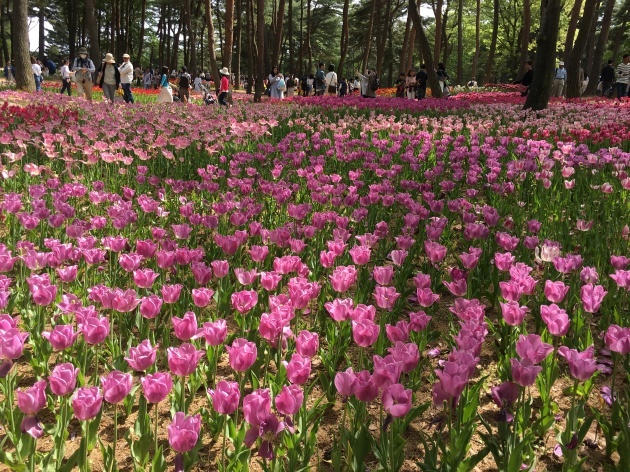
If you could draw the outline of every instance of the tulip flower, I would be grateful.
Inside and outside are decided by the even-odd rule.
[[[141,372],[145,371],[154,365],[156,359],[158,344],[154,347],[151,346],[150,340],[146,339],[137,346],[129,348],[129,357],[125,357],[125,359],[131,368],[136,371]]]
[[[164,400],[168,395],[172,389],[172,378],[170,374],[166,372],[158,372],[154,374],[149,374],[141,378],[141,384],[143,391],[145,397],[149,403],[157,404]]]
[[[82,387],[77,390],[72,398],[72,406],[75,416],[82,421],[87,421],[97,416],[101,408],[103,397],[99,388],[97,387]]]
[[[186,416],[184,412],[176,412],[173,420],[168,427],[168,440],[171,447],[176,451],[180,453],[188,452],[194,448],[198,440],[201,427],[201,415]]]
[[[412,393],[411,389],[405,389],[403,385],[397,383],[391,385],[384,390],[382,395],[383,407],[387,412],[395,418],[399,418],[405,416],[410,411],[412,404]]]
[[[104,399],[111,404],[115,404],[119,403],[130,393],[132,385],[132,378],[131,374],[126,373],[116,370],[114,370],[104,377],[101,377],[101,387],[102,385]]]
[[[43,332],[41,336],[49,342],[55,351],[61,351],[72,346],[79,334],[74,332],[74,325],[56,325],[51,332]]]
[[[58,396],[64,396],[73,392],[76,386],[76,382],[79,371],[79,369],[74,367],[71,363],[63,363],[54,367],[48,379],[51,391]]]
[[[570,371],[574,378],[579,381],[586,381],[592,376],[597,369],[597,363],[594,357],[594,348],[592,345],[584,351],[580,352],[574,349],[570,349],[565,346],[558,347],[558,354],[565,358],[568,362]]]
[[[230,365],[232,369],[238,372],[242,372],[247,370],[255,363],[257,356],[257,348],[255,343],[246,341],[246,339],[240,338],[235,340],[231,346],[226,346],[226,350],[228,351]]]
[[[238,409],[240,398],[240,390],[237,382],[231,382],[224,380],[220,380],[215,389],[210,391],[210,395],[212,399],[213,407],[216,412],[223,415],[230,415]]]
[[[197,322],[196,317],[194,312],[189,311],[184,314],[183,318],[181,318],[174,316],[170,319],[173,325],[174,331],[175,336],[179,339],[183,341],[187,341],[197,334]]]
[[[167,358],[170,371],[175,375],[183,377],[190,375],[196,370],[198,362],[205,353],[205,351],[197,350],[193,344],[186,343],[177,348],[171,347],[167,349]]]

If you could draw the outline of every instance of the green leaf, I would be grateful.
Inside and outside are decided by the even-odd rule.
[[[151,472],[166,472],[168,467],[166,461],[164,457],[162,446],[158,446],[158,448],[154,455],[151,465]]]

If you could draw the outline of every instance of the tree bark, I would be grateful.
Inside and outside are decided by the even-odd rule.
[[[409,0],[409,4],[408,11],[411,15],[413,23],[420,40],[420,45],[421,53],[425,60],[426,69],[428,74],[428,82],[431,89],[431,96],[437,98],[441,98],[442,94],[435,70],[432,51],[425,32],[422,25],[422,21],[418,9],[418,7],[415,0]]]
[[[565,45],[563,55],[563,60],[568,63],[571,52],[573,45],[574,40],[582,5],[582,0],[575,0],[574,6],[573,6],[565,40]]]
[[[456,77],[457,84],[463,84],[463,28],[462,24],[463,10],[463,0],[459,0],[458,4],[457,19],[457,70]]]
[[[595,80],[599,75],[600,70],[603,66],[603,60],[609,33],[615,4],[615,0],[606,0],[600,33],[599,34],[595,50],[592,67],[588,70],[589,78],[589,82],[584,95],[594,95],[597,91],[597,80]]]
[[[189,61],[188,65],[190,70],[190,73],[196,76],[197,72],[196,45],[196,30],[192,27],[191,12],[191,0],[183,0],[184,12],[187,35],[189,38],[190,43],[189,52]],[[186,45],[186,40],[184,42]]]
[[[546,108],[551,94],[551,90],[555,67],[555,54],[550,53],[550,51],[555,51],[559,32],[559,22],[561,10],[561,4],[560,0],[541,0],[541,17],[540,28],[536,39],[537,43],[537,48],[534,63],[534,75],[532,84],[523,109],[541,110]]]
[[[308,74],[313,72],[312,56],[311,37],[312,24],[311,26],[311,0],[307,0],[307,9],[306,32],[306,49],[308,57]]]
[[[523,22],[520,39],[521,39],[519,61],[519,69],[518,76],[521,77],[525,72],[525,64],[529,59],[529,44],[531,25],[531,5],[530,0],[523,0]]]
[[[384,20],[381,24],[380,31],[380,41],[377,41],[377,63],[376,67],[377,71],[377,75],[380,77],[383,75],[382,68],[385,55],[385,51],[389,34],[389,29],[391,21],[392,11],[392,0],[386,0],[386,6]]]
[[[399,67],[398,72],[406,74],[407,70],[406,64],[407,65],[409,46],[409,42],[411,34],[411,18],[409,14],[407,14],[406,24],[405,29],[399,62]],[[410,47],[413,48],[413,46]]]
[[[254,69],[255,57],[255,32],[253,12],[253,0],[246,0],[247,29],[248,47],[248,55],[247,59],[248,63],[248,85],[246,91],[248,94],[252,93],[252,88],[254,83],[255,73]]]
[[[4,6],[0,4],[0,35],[2,39],[2,49],[5,57],[5,61],[9,61],[11,58],[9,51],[7,37],[5,26],[5,19]],[[6,64],[6,62],[3,63]],[[75,33],[76,35],[76,30]],[[70,56],[73,57],[75,56]]]
[[[584,14],[583,14],[577,38],[571,52],[567,66],[567,83],[566,98],[579,98],[581,85],[579,79],[579,73],[581,66],[581,62],[591,29],[591,27],[597,6],[598,0],[586,0],[584,7]]]
[[[222,56],[222,66],[227,67],[230,72],[232,72],[231,68],[233,47],[234,23],[234,0],[226,0],[226,6],[224,24],[225,22],[225,41]]]
[[[372,7],[369,24],[367,32],[366,46],[365,47],[362,63],[362,73],[368,68],[368,64],[370,52],[374,21],[374,19],[376,8],[376,4],[377,0],[372,0]]]
[[[295,75],[294,52],[295,52],[294,47],[293,24],[293,0],[289,0],[288,7],[288,33],[289,43],[288,48],[290,52],[289,57],[289,70],[291,74]]]
[[[443,0],[437,0],[437,5],[434,10],[435,22],[435,41],[433,55],[433,61],[435,65],[440,62],[439,60],[440,56],[442,40],[442,18]]]
[[[257,50],[257,78],[254,98],[254,102],[261,102],[264,89],[263,79],[265,74],[264,65],[264,57],[265,53],[264,49],[265,33],[264,12],[265,4],[265,0],[257,0],[257,22],[256,26]]]
[[[208,37],[207,44],[210,69],[215,87],[218,91],[219,81],[218,69],[215,50],[214,37],[214,28],[213,24],[212,15],[211,0],[205,0],[205,16],[206,24],[208,31]]]
[[[408,43],[406,60],[405,65],[406,63],[405,70],[407,71],[414,67],[413,60],[413,55],[416,43],[416,31],[415,26],[412,25],[410,33],[410,37]],[[422,54],[419,55],[419,64],[423,63],[422,62]]]
[[[614,64],[617,65],[617,57],[619,53],[619,50],[622,44],[628,22],[630,22],[630,0],[626,0],[622,6],[618,11],[618,15],[621,16],[620,24],[615,30],[614,36],[611,41],[613,45],[613,49],[611,54],[611,58]]]
[[[349,0],[344,0],[344,3],[342,15],[342,23],[341,44],[340,61],[338,67],[338,74],[343,75],[348,46],[349,38],[348,24],[348,20]]]
[[[45,22],[46,18],[45,14],[45,10],[43,2],[40,2],[38,9],[38,23],[39,43],[38,50],[39,54],[38,55],[41,60],[43,60],[46,54],[45,51]]]
[[[275,30],[274,45],[272,55],[272,64],[280,67],[280,60],[282,45],[282,37],[284,17],[285,4],[285,0],[279,0],[276,19],[275,23],[276,27]]]
[[[35,91],[35,83],[33,73],[31,68],[28,26],[28,0],[13,0],[13,7],[11,28],[13,33],[12,37],[14,56],[13,55],[14,66],[16,70],[16,89],[31,92]]]
[[[236,20],[235,39],[236,45],[234,73],[235,74],[236,82],[234,88],[239,90],[240,86],[241,64],[241,54],[242,48],[241,44],[242,38],[242,4],[243,0],[236,0]]]
[[[136,58],[136,64],[141,67],[144,42],[144,33],[145,29],[144,26],[146,19],[146,6],[147,0],[142,0],[141,9],[141,16],[140,31],[138,39],[138,50]]]
[[[100,62],[101,58],[101,54],[98,39],[98,33],[97,29],[94,5],[94,0],[85,0],[85,24],[89,39],[89,54],[93,61]]]
[[[499,11],[500,5],[499,0],[494,0],[494,5],[493,28],[491,42],[487,61],[485,70],[484,79],[484,83],[489,83],[492,79],[493,70],[498,36],[499,20]]]
[[[476,0],[476,10],[475,33],[475,51],[473,57],[473,61],[471,71],[471,75],[476,78],[477,74],[478,63],[480,46],[480,26],[481,4],[481,0]]]

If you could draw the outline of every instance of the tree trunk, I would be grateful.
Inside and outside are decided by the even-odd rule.
[[[605,5],[604,14],[602,21],[601,30],[598,39],[594,55],[592,67],[588,70],[589,78],[589,82],[584,95],[594,95],[597,91],[597,80],[596,80],[603,65],[603,59],[606,48],[613,12],[615,4],[615,0],[607,0]]]
[[[231,68],[233,47],[234,23],[234,0],[226,0],[225,13],[225,41],[222,56],[222,66],[227,67],[230,72],[232,72]]]
[[[236,7],[236,20],[235,39],[236,45],[234,73],[235,74],[236,82],[234,88],[239,90],[240,86],[241,64],[241,58],[242,48],[241,44],[242,38],[242,4],[243,0],[237,0]]]
[[[406,74],[407,70],[407,66],[408,52],[410,48],[409,43],[412,28],[411,27],[411,18],[409,14],[407,14],[406,24],[405,28],[405,32],[403,38],[403,42],[400,57],[398,62],[399,66],[398,72]],[[411,45],[411,50],[413,47]]]
[[[261,102],[264,89],[263,79],[265,75],[264,65],[265,53],[264,47],[265,35],[264,10],[265,6],[265,0],[257,0],[257,22],[256,27],[257,49],[256,53],[257,57],[257,78],[254,98],[254,102]]]
[[[525,72],[525,64],[529,59],[529,45],[531,25],[531,5],[530,0],[523,0],[523,23],[520,38],[521,41],[520,48],[518,76],[521,77]]]
[[[551,94],[551,90],[555,67],[555,53],[550,53],[551,50],[555,52],[559,31],[559,22],[561,10],[561,0],[541,0],[541,17],[540,28],[536,39],[537,45],[536,54],[534,62],[534,75],[532,84],[523,109],[541,110],[546,108]]]
[[[210,69],[216,91],[218,90],[219,82],[218,67],[216,57],[214,39],[214,29],[212,15],[211,0],[205,0],[205,18],[208,31],[208,37],[207,44]]]
[[[46,54],[45,51],[45,22],[46,18],[45,14],[45,10],[43,2],[39,4],[38,11],[38,21],[39,43],[38,50],[39,54],[38,55],[41,60],[43,60]]]
[[[611,55],[611,59],[613,60],[613,64],[617,64],[617,57],[625,35],[628,22],[630,22],[630,0],[626,0],[620,9],[618,15],[621,16],[620,26],[616,27],[614,36],[611,41],[613,47]]]
[[[85,0],[85,24],[89,39],[89,53],[93,61],[100,62],[101,58],[101,54],[98,39],[98,33],[97,29],[94,5],[94,0]]]
[[[408,11],[411,15],[413,23],[420,40],[420,45],[421,53],[425,60],[426,69],[428,74],[428,82],[431,89],[431,96],[437,98],[441,98],[442,94],[435,70],[432,52],[428,39],[422,25],[422,21],[418,9],[418,7],[415,0],[409,0],[409,4]]]
[[[289,0],[288,7],[288,33],[289,43],[288,48],[290,52],[289,57],[289,70],[291,74],[295,75],[295,69],[294,58],[295,54],[293,30],[293,0]]]
[[[16,72],[16,89],[31,92],[35,91],[35,85],[33,73],[31,68],[28,26],[28,0],[13,0],[13,7],[11,27],[12,31],[12,43],[14,54],[13,59]]]
[[[582,5],[582,0],[575,0],[575,2],[571,12],[571,15],[565,41],[565,45],[563,55],[563,60],[568,63],[571,52],[573,45],[574,40]]]
[[[304,77],[304,76],[308,75],[304,70],[304,59],[303,55],[304,47],[304,30],[303,26],[304,14],[304,0],[300,0],[300,44],[298,62],[299,60],[299,73],[300,77]]]
[[[280,67],[280,58],[282,46],[282,37],[284,16],[285,4],[285,0],[279,0],[276,19],[275,23],[276,27],[275,30],[274,45],[272,53],[272,64]]]
[[[189,68],[189,73],[196,75],[197,74],[196,45],[196,31],[192,28],[191,11],[191,0],[183,0],[183,6],[187,35],[189,38],[190,47],[189,48],[189,60],[188,64]],[[184,44],[186,44],[186,40],[184,40]]]
[[[217,23],[219,42],[219,48],[221,52],[221,56],[223,56],[223,51],[224,47],[223,40],[223,36],[221,24],[221,18],[219,5],[219,0],[217,0],[216,12],[217,19]],[[223,58],[220,59],[223,60]]]
[[[433,60],[434,64],[439,63],[439,59],[441,50],[442,32],[442,18],[443,0],[437,0],[437,5],[434,10],[435,22],[435,41],[433,55]]]
[[[382,68],[385,55],[385,51],[389,34],[389,27],[391,22],[392,6],[392,0],[386,0],[386,8],[385,13],[384,20],[381,24],[380,31],[380,41],[377,42],[377,64],[376,68],[378,77],[382,76]]]
[[[2,39],[2,49],[5,57],[5,61],[11,60],[11,56],[9,52],[8,43],[7,38],[8,40],[8,36],[6,33],[5,25],[5,21],[4,6],[0,4],[0,35]],[[76,36],[76,30],[75,33]],[[6,64],[6,62],[3,63]],[[70,56],[73,57],[75,56]]]
[[[415,26],[412,25],[410,33],[410,37],[408,43],[407,51],[407,55],[405,59],[405,72],[414,67],[413,62],[413,55],[416,43],[416,31]],[[419,63],[422,63],[422,54],[420,54]]]
[[[476,10],[475,33],[475,51],[473,56],[473,60],[471,72],[472,77],[476,78],[477,74],[478,63],[480,46],[480,26],[481,4],[481,0],[476,0]]]
[[[371,43],[373,30],[374,20],[376,8],[376,4],[377,0],[372,0],[372,7],[369,24],[367,32],[366,44],[363,57],[362,64],[362,71],[360,72],[364,72],[368,68],[368,64],[370,53]]]
[[[499,11],[500,5],[499,0],[494,0],[494,5],[493,28],[491,41],[484,77],[484,82],[489,83],[492,79],[493,70],[494,64],[494,59],[496,51],[497,40],[498,36],[499,20]]]
[[[463,0],[459,0],[458,4],[457,21],[457,77],[456,82],[460,85],[464,82],[463,77],[463,27],[462,23],[463,11]]]
[[[581,62],[591,30],[591,26],[596,10],[598,0],[586,0],[584,7],[584,13],[581,20],[578,35],[571,51],[567,65],[567,83],[566,98],[579,98],[581,85],[579,79],[579,73],[581,66]]]
[[[138,50],[136,58],[136,64],[141,67],[143,50],[144,40],[144,33],[145,29],[144,26],[146,19],[146,6],[147,0],[142,0],[141,9],[141,14],[140,33],[138,39]]]
[[[595,17],[591,22],[590,33],[587,40],[587,45],[592,45],[589,47],[585,47],[586,55],[586,65],[584,69],[585,73],[591,70],[594,60],[595,47],[592,46],[596,44],[596,34],[598,27],[598,20],[601,16],[600,12],[601,0],[597,0],[597,4],[595,8]]]
[[[306,32],[306,48],[308,56],[308,74],[313,72],[312,58],[311,37],[311,0],[307,0],[307,9]]]
[[[348,20],[349,0],[344,0],[342,19],[341,48],[339,67],[338,65],[338,74],[343,75],[348,46],[349,38],[348,24]]]

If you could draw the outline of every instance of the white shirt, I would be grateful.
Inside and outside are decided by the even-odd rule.
[[[626,63],[628,64],[621,62],[617,67],[616,71],[617,79],[617,83],[628,84],[630,81],[630,63]]]
[[[40,66],[36,63],[35,63],[31,65],[32,69],[34,75],[39,76],[43,75],[42,74],[42,71]]]
[[[69,67],[66,65],[62,65],[60,70],[61,78],[63,79],[67,79],[70,77],[69,72]]]
[[[126,84],[131,84],[133,81],[134,70],[131,62],[127,61],[122,63],[119,68],[120,76],[121,83]]]
[[[337,86],[337,74],[334,72],[330,72],[326,75],[325,80],[326,86]]]
[[[200,88],[202,81],[200,77],[199,76],[194,79],[194,85],[195,91],[201,91],[201,88]]]

